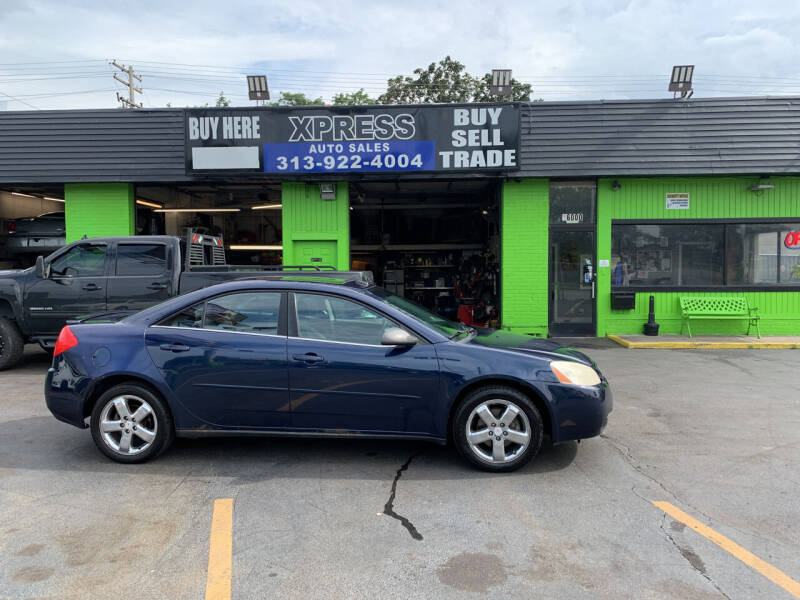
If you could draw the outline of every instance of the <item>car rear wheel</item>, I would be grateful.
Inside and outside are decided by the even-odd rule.
[[[527,463],[540,451],[543,435],[543,423],[540,413],[528,396],[513,388],[502,386],[487,386],[471,392],[459,405],[453,418],[453,438],[460,453],[467,461],[482,470],[497,472],[514,471]]]
[[[91,418],[91,432],[95,443],[101,452],[113,460],[123,463],[140,463],[158,455],[170,445],[174,436],[173,424],[171,416],[163,401],[149,389],[141,385],[132,383],[114,386],[103,394],[94,406]]]
[[[19,361],[23,353],[24,345],[24,340],[16,324],[12,321],[6,318],[0,317],[0,371],[14,367]]]

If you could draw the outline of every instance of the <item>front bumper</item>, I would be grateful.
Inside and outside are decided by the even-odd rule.
[[[608,415],[613,411],[613,395],[607,382],[603,380],[600,386],[574,386],[559,384],[550,384],[550,389],[553,426],[553,442],[586,439],[600,435],[608,423]]]

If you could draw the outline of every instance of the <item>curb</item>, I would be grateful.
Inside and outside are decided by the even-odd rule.
[[[641,349],[800,349],[800,342],[703,342],[681,341],[630,341],[616,335],[607,335],[606,337],[611,340],[626,348]]]

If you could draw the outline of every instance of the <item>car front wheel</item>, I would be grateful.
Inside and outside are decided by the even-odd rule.
[[[163,401],[146,387],[136,384],[122,384],[113,387],[105,392],[95,404],[91,418],[91,432],[95,443],[100,451],[113,460],[123,463],[138,463],[143,462],[157,455],[166,449],[173,439],[173,424],[171,416]]]
[[[459,405],[453,418],[453,438],[460,453],[467,461],[482,470],[497,472],[514,471],[527,463],[540,451],[543,435],[543,423],[540,413],[528,396],[513,388],[502,386],[487,386],[471,392]]]

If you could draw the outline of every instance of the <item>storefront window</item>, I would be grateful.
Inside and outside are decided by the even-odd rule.
[[[595,214],[596,186],[595,182],[551,182],[550,189],[550,224],[591,224],[595,222]]]
[[[723,264],[724,226],[712,224],[682,225],[672,224],[648,224],[644,225],[614,225],[612,229],[611,277],[613,286],[648,287],[711,286],[723,284]]]
[[[726,258],[727,280],[730,285],[774,284],[778,283],[778,237],[777,226],[765,224],[743,224],[727,226],[727,254]]]
[[[680,224],[613,224],[612,229],[611,282],[613,287],[647,287],[766,286],[800,285],[800,223],[794,224],[779,223],[775,224],[753,223],[731,224],[684,223]]]
[[[800,285],[800,223],[782,224],[779,227],[778,239],[779,245],[779,256],[778,265],[779,283],[783,285]]]

